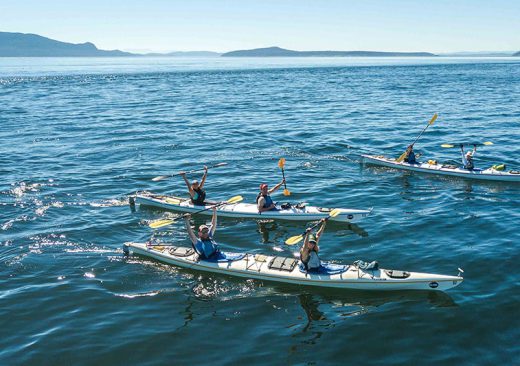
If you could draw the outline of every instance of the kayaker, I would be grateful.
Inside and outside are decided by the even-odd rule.
[[[463,167],[468,170],[473,170],[474,166],[473,157],[477,149],[475,144],[474,147],[472,151],[464,152],[464,147],[461,143],[460,148],[461,148],[462,162]]]
[[[212,220],[210,226],[204,225],[199,225],[198,236],[196,236],[191,226],[190,222],[191,214],[184,214],[185,225],[189,236],[192,242],[192,245],[195,251],[199,255],[199,259],[210,259],[216,256],[219,251],[219,247],[217,243],[212,239],[216,229],[217,219],[216,207],[214,207],[213,210]]]
[[[260,192],[256,199],[258,210],[260,213],[266,211],[277,210],[275,204],[270,196],[273,193],[281,187],[285,183],[285,179],[281,179],[283,180],[271,189],[269,189],[267,184],[263,183],[260,186]]]
[[[326,220],[321,218],[321,226],[315,235],[311,232],[311,228],[308,228],[304,239],[304,243],[300,251],[300,259],[306,271],[317,271],[321,265],[320,259],[318,255],[319,250],[318,243],[326,225]]]
[[[184,172],[179,173],[183,178],[185,182],[189,192],[191,200],[194,205],[203,205],[206,197],[206,193],[203,189],[204,184],[206,180],[208,170],[207,166],[204,166],[204,172],[200,182],[200,184],[198,180],[193,180],[190,184],[186,177],[186,173]]]
[[[406,162],[410,164],[415,164],[417,163],[416,158],[416,156],[413,150],[413,145],[409,145],[406,151],[406,156],[404,160]]]

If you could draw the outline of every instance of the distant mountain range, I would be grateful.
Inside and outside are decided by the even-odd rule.
[[[54,40],[34,34],[13,33],[7,32],[0,32],[0,57],[50,57],[54,56],[65,57],[86,57],[109,56],[132,56],[133,54],[117,50],[108,51],[100,50],[93,44],[89,42],[78,44],[67,43]]]
[[[207,51],[180,51],[165,53],[152,53],[142,54],[126,52],[118,50],[100,50],[93,44],[89,42],[78,44],[63,42],[55,40],[34,34],[0,32],[0,57],[112,57],[135,56],[159,56],[182,57],[298,57],[434,57],[439,55],[427,52],[390,52],[368,51],[297,51],[274,47],[232,51],[223,54]],[[506,56],[511,54],[497,52],[490,54],[476,52],[470,55],[497,55]],[[459,53],[445,54],[441,56],[467,55],[470,53]],[[520,56],[519,51],[511,56]]]
[[[432,57],[436,56],[435,54],[426,52],[390,52],[368,51],[297,51],[285,49],[278,47],[269,47],[267,48],[260,48],[248,50],[243,50],[233,51],[222,54],[222,57],[401,57],[405,56],[416,57]]]
[[[221,56],[221,53],[214,52],[210,51],[172,51],[174,52],[162,53],[150,53],[140,54],[138,55],[149,56],[160,56],[181,57],[217,57]]]

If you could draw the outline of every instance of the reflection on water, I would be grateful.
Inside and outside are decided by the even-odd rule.
[[[352,317],[358,317],[376,311],[386,305],[394,303],[427,303],[434,307],[456,307],[457,305],[450,296],[443,292],[426,291],[412,292],[408,291],[394,292],[381,292],[377,293],[362,291],[340,291],[327,289],[319,290],[313,293],[301,293],[296,296],[305,314],[305,318],[301,317],[303,323],[291,326],[294,331],[293,337],[301,341],[291,347],[291,352],[297,352],[302,345],[314,344],[325,332]]]
[[[270,232],[276,232],[278,229],[279,225],[273,220],[259,220],[258,222],[257,220],[258,227],[257,232],[261,233],[262,239],[262,243],[266,244],[267,243],[271,243],[270,236]]]

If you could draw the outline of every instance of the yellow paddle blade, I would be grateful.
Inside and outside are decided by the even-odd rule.
[[[284,189],[283,194],[285,196],[290,196],[291,193],[290,192],[288,189]]]
[[[438,116],[436,112],[431,119],[429,123],[429,125],[432,125],[437,118]]]
[[[174,221],[170,219],[163,219],[161,220],[157,220],[149,224],[149,227],[154,229],[169,225],[173,223]]]
[[[299,235],[295,236],[288,238],[285,242],[286,245],[294,245],[298,243],[302,240],[303,240],[303,235]]]
[[[455,146],[452,144],[442,144],[441,147],[446,148],[452,148]]]
[[[333,209],[331,212],[330,210],[329,217],[334,217],[338,216],[341,212],[339,209]]]
[[[285,158],[280,158],[279,162],[278,163],[279,168],[282,169],[284,168],[285,162]]]
[[[240,202],[243,200],[243,197],[239,195],[232,197],[226,201],[228,204],[232,204]]]
[[[405,152],[395,160],[397,161],[395,162],[401,162],[405,159],[406,155],[406,152]]]
[[[482,144],[488,146],[490,145],[493,145],[493,143],[489,141],[487,141]]]

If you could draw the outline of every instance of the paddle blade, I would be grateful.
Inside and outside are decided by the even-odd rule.
[[[493,145],[493,143],[489,141],[487,141],[482,144],[488,146]]]
[[[278,163],[279,168],[282,169],[284,168],[285,164],[285,158],[280,158],[279,162]]]
[[[228,204],[232,204],[240,202],[243,200],[243,197],[239,195],[232,197],[225,202]]]
[[[294,245],[298,243],[302,240],[303,240],[303,235],[299,235],[295,236],[288,238],[285,242],[286,245]]]
[[[285,196],[290,196],[291,193],[290,192],[288,189],[284,189],[283,194]]]
[[[170,219],[163,219],[161,220],[157,220],[149,224],[149,227],[155,229],[169,225],[173,223],[174,221]]]
[[[330,211],[329,216],[329,218],[338,216],[341,212],[339,209],[332,209],[334,210]]]
[[[452,148],[455,146],[452,144],[442,144],[441,147],[446,148]]]
[[[163,176],[158,176],[153,178],[152,181],[160,181],[165,179],[171,176],[167,175],[161,175]]]
[[[405,159],[406,155],[406,152],[405,152],[395,160],[397,161],[395,162],[401,162]]]
[[[432,125],[434,123],[438,116],[436,112],[431,119],[429,123],[429,125]]]

